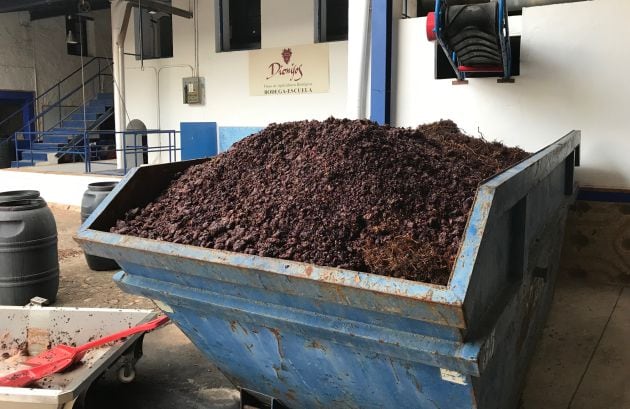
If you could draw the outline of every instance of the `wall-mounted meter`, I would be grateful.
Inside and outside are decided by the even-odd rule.
[[[201,104],[203,96],[202,95],[203,82],[201,77],[188,77],[183,79],[183,102],[186,104]]]

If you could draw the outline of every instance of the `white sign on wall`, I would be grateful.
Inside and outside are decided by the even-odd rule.
[[[249,73],[250,95],[258,96],[273,95],[287,95],[321,93],[326,93],[329,89],[329,53],[328,44],[312,44],[305,45],[249,51]]]

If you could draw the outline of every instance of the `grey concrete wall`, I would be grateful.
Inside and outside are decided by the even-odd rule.
[[[81,66],[81,57],[67,54],[65,17],[62,16],[34,21],[30,21],[28,13],[0,13],[0,90],[31,91],[39,95]],[[111,57],[111,26],[109,10],[102,10],[90,13],[94,20],[93,43],[94,55],[98,56]],[[67,84],[61,92],[68,92],[81,84],[81,77],[77,75],[73,82]],[[42,100],[39,109],[54,102],[58,96],[54,91],[49,97]],[[78,104],[82,96],[78,92],[73,100],[69,100],[67,104]],[[92,57],[85,57],[83,61],[87,62]]]

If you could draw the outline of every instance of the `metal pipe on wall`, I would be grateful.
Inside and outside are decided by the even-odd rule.
[[[382,125],[390,123],[392,64],[392,29],[393,25],[392,16],[392,1],[388,0],[372,0],[371,27],[371,71],[370,80],[371,84],[370,103],[370,119]]]
[[[112,29],[114,29],[116,21],[113,16],[119,17],[118,9],[124,7],[120,29],[116,37],[115,41],[117,52],[114,56],[114,65],[113,76],[115,112],[114,113],[116,130],[119,132],[125,131],[127,118],[126,115],[125,89],[125,42],[132,8],[130,4],[118,1],[111,4],[112,20]],[[119,149],[124,145],[124,139],[117,133],[116,140],[116,148]],[[123,158],[117,157],[117,167],[122,168],[123,162]]]
[[[366,118],[367,114],[367,99],[368,75],[370,48],[369,50],[370,34],[370,0],[362,0],[358,1],[350,2],[348,41],[348,51],[347,112],[348,117],[362,119]]]

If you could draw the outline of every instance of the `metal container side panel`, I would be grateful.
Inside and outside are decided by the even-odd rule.
[[[161,261],[165,261],[160,267],[148,266],[144,263],[138,265],[139,257],[129,257],[134,261],[122,261],[124,270],[136,276],[172,284],[182,288],[201,289],[209,294],[217,294],[247,301],[254,300],[258,303],[279,308],[288,308],[308,314],[318,314],[351,321],[360,324],[376,325],[400,331],[453,341],[461,341],[461,333],[459,329],[447,326],[430,323],[408,315],[415,310],[413,305],[395,305],[379,294],[362,294],[353,289],[347,289],[324,284],[316,289],[323,291],[316,293],[310,291],[312,287],[302,285],[303,280],[292,277],[286,277],[285,283],[291,290],[265,285],[265,281],[273,281],[273,277],[266,277],[255,271],[250,271],[248,276],[249,282],[243,283],[235,283],[221,280],[221,276],[210,273],[207,267],[182,260],[175,267],[170,259],[168,263],[162,257],[158,256],[152,261],[159,265]],[[356,299],[369,298],[375,308],[367,310],[358,307]],[[224,273],[228,275],[237,275],[243,273],[226,265]]]
[[[461,341],[449,341],[444,339],[422,335],[403,329],[395,329],[404,326],[399,323],[396,315],[391,315],[389,322],[384,322],[380,325],[370,322],[371,312],[365,312],[366,322],[356,321],[340,316],[332,316],[296,308],[301,296],[281,294],[285,302],[280,304],[268,303],[256,298],[251,298],[251,294],[241,287],[242,293],[237,295],[226,294],[213,289],[213,283],[209,281],[201,281],[199,286],[183,285],[135,274],[139,266],[122,262],[126,272],[118,274],[115,279],[125,290],[158,300],[167,305],[180,305],[190,309],[195,309],[200,314],[222,315],[226,320],[253,321],[280,328],[299,328],[305,336],[322,337],[337,343],[351,345],[358,349],[382,353],[408,361],[425,363],[475,375],[478,374],[476,357],[479,349],[475,344],[463,349]]]
[[[268,306],[245,299],[237,300],[219,293],[213,294],[203,289],[192,289],[136,275],[121,272],[115,277],[119,285],[126,291],[154,298],[173,320],[200,349],[234,384],[273,396],[292,408],[342,407],[347,408],[419,407],[444,408],[475,408],[471,376],[454,370],[453,365],[460,362],[453,357],[463,354],[461,344],[453,343],[450,352],[446,350],[444,341],[428,339],[375,326],[361,326],[346,320],[296,311],[289,307]],[[451,360],[448,371],[442,366]]]
[[[530,260],[548,261],[548,273],[544,276],[529,274],[525,277],[515,296],[504,308],[488,337],[480,355],[480,364],[483,372],[480,378],[472,378],[479,408],[492,409],[517,408],[520,397],[520,393],[531,357],[542,332],[552,301],[560,260],[566,215],[566,209],[561,208],[553,215],[552,222],[547,223],[536,245],[528,249]]]
[[[144,274],[150,276],[155,273],[152,269],[163,268],[179,275],[196,275],[231,284],[309,297],[318,301],[349,305],[362,310],[395,314],[412,319],[454,328],[459,328],[463,323],[463,316],[459,305],[446,302],[440,303],[431,300],[435,298],[446,300],[452,296],[447,288],[399,279],[341,269],[315,266],[310,264],[222,251],[101,232],[89,229],[80,232],[81,245],[87,252],[114,259],[126,270],[125,263],[131,263],[149,268]]]
[[[567,212],[567,203],[574,198],[567,194],[567,181],[572,180],[573,166],[567,167],[565,163],[580,143],[579,132],[574,131],[520,164],[490,180],[480,187],[480,191],[489,190],[493,192],[493,199],[482,228],[477,228],[476,245],[465,242],[472,236],[467,233],[454,272],[454,277],[469,275],[463,306],[467,326],[466,339],[477,339],[485,336],[505,306],[516,293],[527,271],[530,260],[527,256],[527,249],[540,239],[541,230],[549,223],[559,223],[558,211]],[[467,253],[472,247],[477,251],[472,261]],[[469,225],[475,220],[471,217]]]

